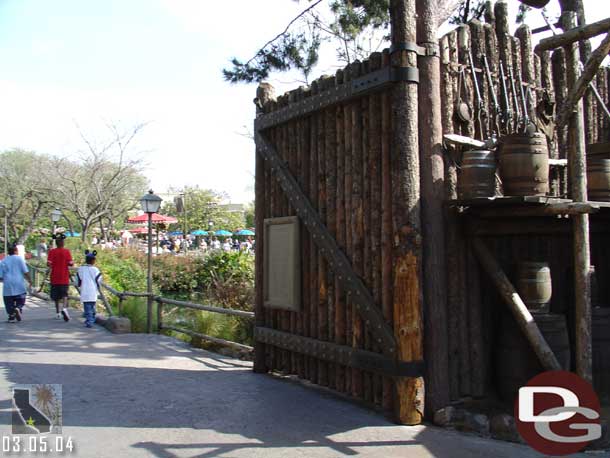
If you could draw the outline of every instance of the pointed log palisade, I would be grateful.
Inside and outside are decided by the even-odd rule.
[[[610,142],[610,122],[604,115],[610,93],[608,69],[596,64],[608,45],[607,40],[590,57],[580,81],[577,76],[577,40],[607,31],[607,22],[571,29],[533,49],[530,29],[522,26],[514,36],[510,35],[507,2],[486,2],[485,23],[472,20],[438,39],[433,3],[422,0],[391,0],[391,47],[276,99],[271,86],[262,82],[255,100],[257,245],[256,284],[255,371],[289,373],[376,406],[401,424],[416,424],[453,401],[494,396],[499,382],[494,376],[501,327],[508,317],[516,321],[531,348],[531,357],[539,359],[545,368],[558,368],[553,350],[515,290],[514,265],[520,261],[548,261],[552,274],[551,312],[564,315],[577,344],[572,350],[580,374],[591,378],[591,354],[589,282],[589,255],[599,276],[610,272],[610,203],[587,201],[583,128],[589,142]],[[552,164],[548,196],[506,197],[500,179],[495,185],[495,199],[458,200],[457,191],[464,146],[443,143],[443,134],[456,134],[482,140],[491,135],[503,135],[523,127],[525,115],[546,136]],[[299,252],[300,308],[266,308],[263,287],[266,277],[264,257],[274,240],[265,239],[265,219],[297,215],[300,227]],[[601,102],[588,105],[584,120],[567,105],[579,100],[589,81],[596,87]],[[598,281],[596,304],[610,304],[610,286]],[[567,113],[567,126],[557,125],[556,113]],[[564,247],[574,243],[573,253]]]

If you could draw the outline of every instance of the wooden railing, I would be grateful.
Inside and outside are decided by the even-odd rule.
[[[236,342],[208,335],[172,325],[163,324],[163,311],[164,305],[171,305],[176,307],[204,311],[253,320],[255,316],[254,312],[239,310],[172,299],[152,294],[152,298],[157,304],[157,329],[159,333],[164,330],[176,332],[199,338],[208,342],[246,352],[251,352],[253,347]],[[109,316],[115,316],[112,307],[104,294],[103,289],[118,298],[118,317],[123,316],[123,303],[126,297],[148,298],[150,294],[143,292],[119,291],[103,282],[99,291],[99,298],[103,304]],[[48,300],[48,296],[40,291],[41,287],[48,282],[48,269],[38,267],[34,265],[29,265],[32,276],[33,295]],[[69,300],[79,301],[79,296],[69,296]],[[77,284],[72,280],[71,285],[78,290]],[[148,321],[152,320],[152,316],[147,316]]]

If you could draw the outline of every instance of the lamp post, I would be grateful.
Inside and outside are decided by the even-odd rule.
[[[6,206],[2,205],[0,205],[0,207],[3,211],[3,216],[4,222],[3,220],[4,240],[4,252],[5,258],[8,254],[8,217],[7,213],[8,213]]]
[[[152,214],[157,212],[159,210],[162,200],[159,196],[155,195],[151,189],[149,192],[140,199],[141,208],[148,216],[148,243],[147,266],[147,332],[152,334],[152,304],[153,300],[152,293]]]
[[[56,228],[57,224],[60,219],[62,215],[62,213],[60,209],[59,208],[55,208],[51,213],[51,219],[53,223],[52,234],[53,235],[55,235]]]

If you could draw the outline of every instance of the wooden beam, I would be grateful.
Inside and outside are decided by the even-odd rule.
[[[397,343],[397,358],[402,361],[411,361],[423,359],[422,273],[422,260],[420,208],[420,177],[418,131],[418,84],[412,81],[402,81],[394,84],[392,91],[392,143],[391,148],[393,203],[393,238],[394,242],[393,259],[393,318],[394,332]],[[424,410],[424,380],[421,376],[396,380],[395,417],[401,423],[412,425],[421,423]],[[403,44],[416,42],[416,13],[415,0],[391,0],[390,7],[392,44],[400,48]],[[391,55],[391,66],[402,68],[417,67],[417,57],[415,53],[401,48]]]
[[[481,265],[496,286],[503,300],[507,304],[516,320],[518,325],[532,347],[545,370],[561,370],[561,367],[553,352],[542,335],[531,314],[504,272],[485,245],[480,239],[475,238],[473,241],[473,247],[478,260]]]
[[[590,246],[589,219],[587,214],[573,216],[574,247],[574,280],[576,331],[576,368],[578,375],[592,383],[591,307],[590,296]],[[572,197],[575,202],[587,202],[586,167],[583,104],[580,100],[575,104],[576,109],[570,113],[568,133],[568,158]],[[579,52],[577,43],[571,42],[565,49],[568,87],[574,88],[578,79],[579,63]],[[574,27],[576,23],[576,13],[567,10],[562,16],[562,22],[566,28]]]
[[[584,26],[571,29],[564,33],[547,38],[541,40],[535,48],[535,52],[539,53],[546,50],[550,50],[561,47],[605,33],[610,32],[610,18],[607,18],[600,21]]]
[[[576,203],[556,204],[540,206],[528,206],[497,208],[478,208],[468,209],[467,212],[473,212],[483,217],[519,217],[542,216],[565,215],[576,215],[593,213],[599,211],[599,206],[587,203],[577,202]]]
[[[559,127],[566,125],[577,102],[582,98],[598,70],[602,62],[610,51],[610,32],[591,55],[587,62],[581,75],[569,92],[567,97],[562,105],[558,118],[557,125]]]

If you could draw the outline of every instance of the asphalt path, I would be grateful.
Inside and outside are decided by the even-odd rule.
[[[261,457],[399,457],[504,458],[541,456],[525,446],[487,439],[431,426],[404,427],[393,424],[379,414],[329,393],[293,381],[253,373],[249,363],[192,348],[181,342],[166,336],[138,334],[114,335],[97,325],[90,329],[85,328],[76,310],[70,323],[56,320],[50,304],[40,300],[28,298],[23,321],[15,324],[6,323],[4,313],[0,325],[0,432],[3,442],[3,456],[72,456],[92,458],[119,457],[155,457],[159,458],[206,457],[256,458]],[[61,384],[63,399],[63,427],[61,435],[46,435],[47,449],[46,453],[12,452],[5,449],[19,437],[21,448],[40,447],[40,435],[11,436],[12,387],[23,384]],[[67,444],[69,439],[73,449],[59,454],[54,447]]]

